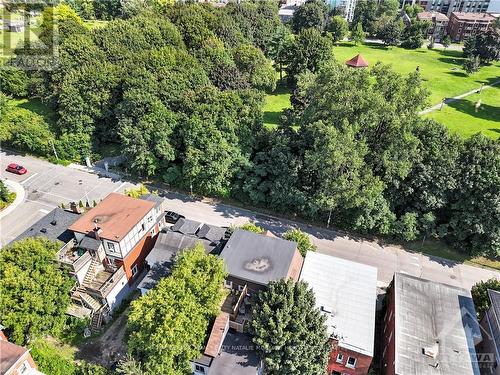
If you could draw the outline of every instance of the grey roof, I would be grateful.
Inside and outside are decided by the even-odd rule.
[[[270,237],[237,228],[233,233],[219,256],[225,261],[229,275],[251,282],[266,286],[270,281],[286,278],[296,250],[296,243],[278,238]]]
[[[406,274],[396,273],[394,277],[395,309],[395,341],[396,345],[395,368],[397,374],[402,375],[416,374],[423,375],[466,375],[470,374],[479,375],[479,370],[476,358],[475,345],[481,338],[480,330],[470,292],[467,290],[414,277]],[[423,348],[430,348],[437,353],[434,358],[423,353]]]
[[[376,299],[377,269],[373,267],[331,256],[308,251],[303,266],[300,279],[307,282],[314,292],[316,299],[316,305],[327,317],[327,326],[328,334],[337,338],[341,347],[373,357],[374,346]]]
[[[164,200],[165,199],[155,194],[151,194],[151,193],[149,194],[145,194],[140,196],[139,198],[143,200],[150,201],[155,203],[155,208],[159,207],[163,202]]]
[[[162,263],[155,263],[147,273],[136,288],[149,290],[156,286],[161,279],[169,275],[171,270],[172,264],[171,262],[166,262]]]
[[[202,223],[184,218],[180,218],[170,229],[173,231],[178,232],[183,234],[194,235],[200,227]]]
[[[228,332],[222,345],[220,355],[214,359],[210,368],[210,373],[221,375],[253,375],[257,374],[260,362],[259,358],[255,350],[255,347],[250,338],[246,334]]]
[[[488,293],[491,304],[491,308],[494,312],[497,319],[497,323],[495,324],[499,325],[500,313],[500,292],[494,290],[488,289]]]
[[[203,224],[200,228],[196,233],[197,237],[201,238],[206,239],[212,242],[217,242],[221,240],[224,236],[226,229],[220,227],[207,224]]]
[[[79,245],[82,248],[92,250],[98,250],[101,245],[101,241],[98,240],[94,238],[88,236],[84,236]]]
[[[14,241],[16,241],[30,237],[43,236],[53,241],[58,240],[62,241],[64,243],[68,243],[73,237],[73,233],[67,229],[70,226],[80,218],[80,214],[75,213],[71,211],[64,210],[60,208],[55,208],[50,212],[17,237]]]

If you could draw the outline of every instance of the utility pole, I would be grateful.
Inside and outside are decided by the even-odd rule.
[[[53,151],[57,161],[58,159],[59,161],[58,155],[55,148],[54,142],[51,139],[50,141],[52,148]]]
[[[327,228],[329,228],[331,217],[332,212],[332,208],[330,208],[329,214],[327,222]]]

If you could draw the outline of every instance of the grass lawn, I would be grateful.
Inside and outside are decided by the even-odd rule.
[[[482,257],[477,257],[473,258],[462,253],[446,245],[444,242],[432,239],[428,239],[422,244],[421,240],[405,244],[404,247],[408,250],[432,256],[448,259],[456,262],[463,263],[475,266],[486,267],[500,270],[500,261],[498,260],[490,259]]]
[[[282,112],[286,109],[291,107],[290,100],[290,91],[286,85],[278,85],[274,92],[270,93],[266,96],[266,102],[264,106],[263,113],[264,111],[263,118],[264,126],[269,129],[274,129],[279,124],[279,120]]]
[[[480,71],[470,76],[466,75],[462,68],[463,57],[461,51],[441,50],[429,50],[425,48],[414,50],[409,50],[397,47],[390,48],[376,44],[365,44],[356,46],[351,43],[344,42],[333,48],[335,58],[340,61],[346,61],[360,52],[371,66],[378,61],[392,65],[395,70],[404,74],[414,71],[418,65],[421,73],[430,92],[430,105],[439,104],[443,98],[456,96],[479,87],[483,83],[488,84],[500,79],[500,62],[482,67]]]
[[[494,139],[500,138],[500,87],[498,86],[482,90],[481,94],[473,94],[462,99],[448,104],[441,110],[437,110],[430,113],[425,117],[432,118],[448,127],[452,131],[457,133],[463,137],[468,137],[480,131],[484,134]],[[476,111],[475,104],[481,99],[481,107]]]

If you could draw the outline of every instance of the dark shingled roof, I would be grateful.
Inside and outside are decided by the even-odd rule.
[[[494,290],[488,289],[488,293],[491,304],[491,308],[492,308],[495,314],[497,320],[496,324],[500,326],[500,292]]]
[[[182,234],[193,235],[195,234],[202,224],[202,223],[195,221],[183,218],[181,218],[170,228],[172,231],[182,233]]]
[[[16,241],[30,237],[42,236],[54,241],[59,240],[67,244],[73,237],[73,233],[67,228],[79,219],[81,215],[73,212],[64,210],[60,208],[55,208],[50,212],[17,237],[14,241]]]
[[[155,208],[159,207],[163,202],[164,200],[165,199],[155,194],[145,194],[139,197],[139,198],[144,200],[154,202],[155,204]]]
[[[230,275],[237,278],[262,285],[266,285],[271,281],[286,278],[296,251],[297,243],[279,238],[271,237],[240,229],[236,229],[221,252],[220,256],[225,262]]]
[[[206,239],[212,242],[217,242],[221,240],[224,236],[226,229],[220,227],[207,224],[203,224],[196,234],[198,238]]]
[[[82,248],[92,250],[98,250],[101,245],[101,241],[98,240],[94,238],[87,236],[85,236],[81,241],[79,245]]]

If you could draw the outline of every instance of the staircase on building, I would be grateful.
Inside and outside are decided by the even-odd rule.
[[[76,291],[77,296],[79,297],[83,304],[89,308],[94,312],[99,310],[102,308],[102,304],[97,300],[89,294],[88,294],[84,288],[79,287]]]
[[[83,286],[87,286],[91,285],[92,280],[94,279],[98,271],[99,267],[100,265],[101,267],[101,262],[95,257],[93,257],[91,263],[87,272],[83,280]]]
[[[103,305],[99,310],[94,312],[92,316],[90,328],[93,332],[99,331],[102,325],[103,319],[105,314],[109,313],[109,309],[107,305]]]

